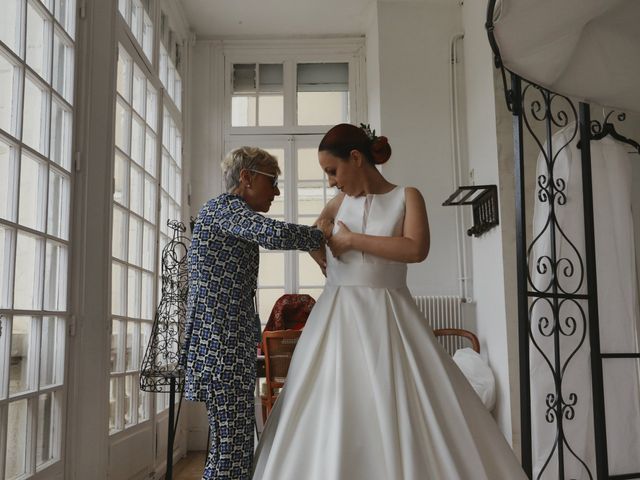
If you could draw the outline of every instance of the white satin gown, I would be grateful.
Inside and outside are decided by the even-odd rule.
[[[256,451],[253,479],[258,480],[515,480],[526,478],[516,458],[494,420],[450,357],[439,345],[425,319],[416,306],[406,285],[407,265],[354,251],[346,252],[337,261],[328,250],[327,283],[307,322],[294,354],[284,389],[272,410]],[[336,218],[346,224],[351,231],[382,236],[399,236],[402,231],[405,209],[404,188],[397,187],[387,194],[345,197]]]

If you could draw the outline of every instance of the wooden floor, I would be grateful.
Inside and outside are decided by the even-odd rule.
[[[186,456],[175,465],[173,475],[173,480],[201,480],[206,457],[206,451],[189,451]]]

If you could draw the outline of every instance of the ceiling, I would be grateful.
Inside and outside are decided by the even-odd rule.
[[[377,0],[181,0],[190,28],[200,37],[277,36],[304,36],[357,35],[364,34],[369,8]],[[434,2],[434,0],[408,0],[413,3]]]

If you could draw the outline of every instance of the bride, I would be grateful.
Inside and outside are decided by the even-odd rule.
[[[526,478],[506,440],[466,379],[440,346],[414,302],[406,285],[407,263],[424,261],[429,251],[429,229],[424,201],[418,189],[391,185],[374,166],[390,159],[391,150],[386,137],[375,137],[369,130],[342,123],[330,129],[319,145],[319,162],[330,183],[342,192],[328,203],[318,222],[329,238],[326,265],[327,281],[300,337],[288,374],[287,381],[266,424],[255,457],[253,480],[513,480]]]

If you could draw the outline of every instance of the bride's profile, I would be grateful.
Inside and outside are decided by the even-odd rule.
[[[437,342],[432,331],[414,303],[406,284],[407,264],[424,260],[429,252],[429,229],[425,203],[418,189],[391,185],[375,166],[389,160],[392,151],[386,137],[377,137],[367,128],[342,123],[329,130],[319,145],[318,160],[330,183],[341,192],[327,204],[317,223],[328,239],[326,265],[327,283],[308,319],[291,364],[286,383],[267,422],[254,458],[254,480],[472,480],[514,480],[527,478],[493,418],[455,364]]]

